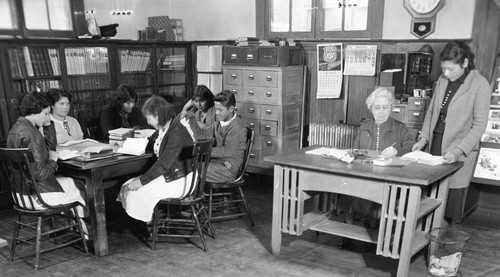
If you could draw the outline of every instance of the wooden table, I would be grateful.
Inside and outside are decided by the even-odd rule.
[[[401,167],[386,167],[356,162],[349,164],[338,160],[305,153],[305,151],[315,149],[322,146],[313,146],[273,156],[265,157],[266,161],[274,163],[274,184],[272,230],[272,251],[275,256],[280,254],[282,232],[299,236],[308,229],[377,244],[376,254],[395,259],[399,259],[397,276],[407,276],[409,269],[411,257],[429,243],[424,234],[431,228],[442,225],[448,192],[448,176],[464,165],[460,162],[449,165],[430,166],[414,163]],[[367,229],[363,227],[330,220],[336,207],[331,193],[349,195],[366,199],[382,205],[379,229]],[[312,212],[304,213],[304,202],[310,198],[313,204]]]
[[[91,233],[93,241],[95,254],[99,256],[103,256],[108,254],[108,245],[106,225],[105,201],[103,184],[105,179],[127,176],[127,175],[136,176],[146,171],[154,161],[154,153],[147,153],[144,155],[139,156],[121,155],[104,159],[87,162],[73,160],[59,161],[59,174],[84,180],[85,184],[87,203],[89,209],[91,224]]]

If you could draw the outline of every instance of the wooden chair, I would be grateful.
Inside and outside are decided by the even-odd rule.
[[[80,203],[76,202],[54,206],[47,204],[44,200],[36,185],[35,179],[31,169],[31,163],[35,162],[30,150],[26,148],[18,149],[12,149],[0,148],[0,171],[4,180],[7,180],[14,203],[14,208],[18,214],[11,246],[11,260],[13,262],[17,245],[24,243],[35,248],[35,262],[34,267],[37,271],[39,267],[39,258],[41,253],[64,247],[81,241],[86,253],[88,253],[88,249],[86,244],[82,227],[76,208]],[[42,223],[47,221],[51,228],[47,230],[42,229]],[[43,209],[32,207],[39,207],[40,203]],[[41,241],[48,237],[47,241]],[[35,206],[35,201],[39,204]]]
[[[246,148],[244,154],[244,159],[237,178],[233,182],[216,183],[206,182],[206,186],[209,191],[209,197],[208,201],[209,209],[209,218],[213,221],[232,219],[247,215],[252,226],[255,226],[255,224],[249,207],[246,201],[242,188],[245,181],[244,179],[255,139],[255,133],[252,129],[247,127],[247,131]]]
[[[194,156],[193,171],[195,174],[191,183],[190,188],[191,193],[181,198],[176,198],[162,199],[155,207],[153,215],[152,238],[152,249],[155,250],[157,241],[159,237],[182,238],[200,238],[203,245],[203,250],[208,253],[208,250],[204,236],[204,232],[215,238],[216,234],[210,222],[207,210],[203,202],[205,195],[204,191],[206,174],[214,140],[209,140],[201,140],[196,143],[194,147]],[[162,206],[166,207],[166,214],[159,211]],[[174,206],[178,207],[177,211],[174,211]],[[189,210],[185,211],[186,206]]]

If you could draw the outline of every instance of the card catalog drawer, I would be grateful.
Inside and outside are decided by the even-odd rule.
[[[275,154],[280,153],[282,147],[281,146],[281,139],[277,137],[269,136],[262,136],[261,139],[261,145],[262,155],[271,155]]]
[[[288,48],[289,47],[260,47],[259,50],[259,64],[262,66],[284,66],[289,64],[290,52]]]
[[[278,89],[276,88],[265,87],[261,87],[260,94],[260,101],[261,103],[274,104],[278,104],[279,96]]]
[[[278,106],[270,105],[261,105],[261,117],[259,118],[266,120],[278,120]]]
[[[231,91],[234,95],[238,106],[239,102],[243,100],[242,86],[230,85],[225,85],[224,89],[227,90]]]
[[[425,111],[426,105],[426,100],[425,100],[422,98],[409,98],[408,101],[408,109],[412,111]]]
[[[259,119],[260,117],[260,106],[259,104],[249,103],[243,103],[243,109],[241,112],[242,116],[246,118],[254,118]]]
[[[274,71],[261,71],[260,74],[260,86],[266,87],[270,87],[277,88],[278,86],[278,72]]]
[[[407,122],[423,122],[425,114],[424,111],[415,111],[409,110],[407,113]]]
[[[242,101],[247,102],[252,102],[259,103],[260,101],[260,89],[259,87],[245,86],[243,88],[242,97]]]
[[[224,60],[225,64],[232,64],[253,65],[258,65],[258,47],[241,47],[225,46],[225,55]]]
[[[227,85],[242,85],[242,70],[234,69],[225,69],[223,70],[224,80],[224,84]]]
[[[403,106],[396,105],[392,107],[391,113],[391,117],[402,122],[406,121],[405,120],[406,108],[407,107]]]
[[[260,165],[261,156],[261,152],[262,151],[253,149],[250,154],[249,163],[249,164],[256,165]]]
[[[264,135],[273,136],[277,136],[278,132],[278,123],[277,121],[263,120],[261,122],[260,130],[260,134]]]
[[[242,76],[243,81],[243,85],[250,86],[260,86],[260,71],[254,70],[243,70],[243,78]]]
[[[255,131],[256,135],[259,135],[260,133],[260,120],[256,118],[243,118],[243,120],[245,123],[245,125]],[[254,144],[254,149],[255,147],[255,142]]]

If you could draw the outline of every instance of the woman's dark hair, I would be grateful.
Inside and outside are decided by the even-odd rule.
[[[461,41],[452,41],[447,44],[443,50],[440,55],[440,59],[442,62],[447,61],[454,62],[452,63],[462,65],[467,57],[468,60],[468,65],[466,69],[465,67],[465,72],[468,73],[475,68],[474,63],[474,55],[471,50],[469,46],[465,43]]]
[[[50,101],[52,106],[62,98],[64,97],[68,98],[68,99],[71,104],[72,99],[72,95],[69,92],[64,89],[55,88],[51,88],[46,92],[46,96],[48,97]]]
[[[214,106],[214,95],[210,89],[204,85],[199,85],[195,87],[193,95],[193,99],[195,98],[199,98],[199,101],[205,101],[206,103],[206,108],[208,109]]]
[[[121,108],[122,104],[130,101],[133,102],[137,102],[138,97],[134,89],[127,85],[125,85],[121,84],[115,91],[111,92],[110,97],[111,101],[117,106]]]
[[[220,102],[224,107],[229,108],[232,106],[236,106],[236,102],[234,94],[231,91],[227,90],[223,90],[222,92],[218,93],[215,97],[214,101],[216,102]]]
[[[20,115],[24,117],[30,115],[37,114],[41,113],[43,109],[44,109],[51,106],[50,101],[44,94],[37,92],[31,92],[26,95],[22,100],[20,107]]]
[[[158,116],[158,126],[165,126],[167,122],[176,116],[175,108],[172,104],[168,103],[165,99],[159,96],[153,96],[147,99],[142,108],[142,114],[146,117],[147,115]]]

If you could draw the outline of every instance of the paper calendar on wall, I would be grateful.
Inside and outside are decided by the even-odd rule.
[[[317,62],[318,66],[317,71],[318,81],[317,92],[317,98],[339,98],[341,93],[342,83],[342,74],[343,70],[342,59],[342,43],[335,43],[333,44],[317,44]]]

